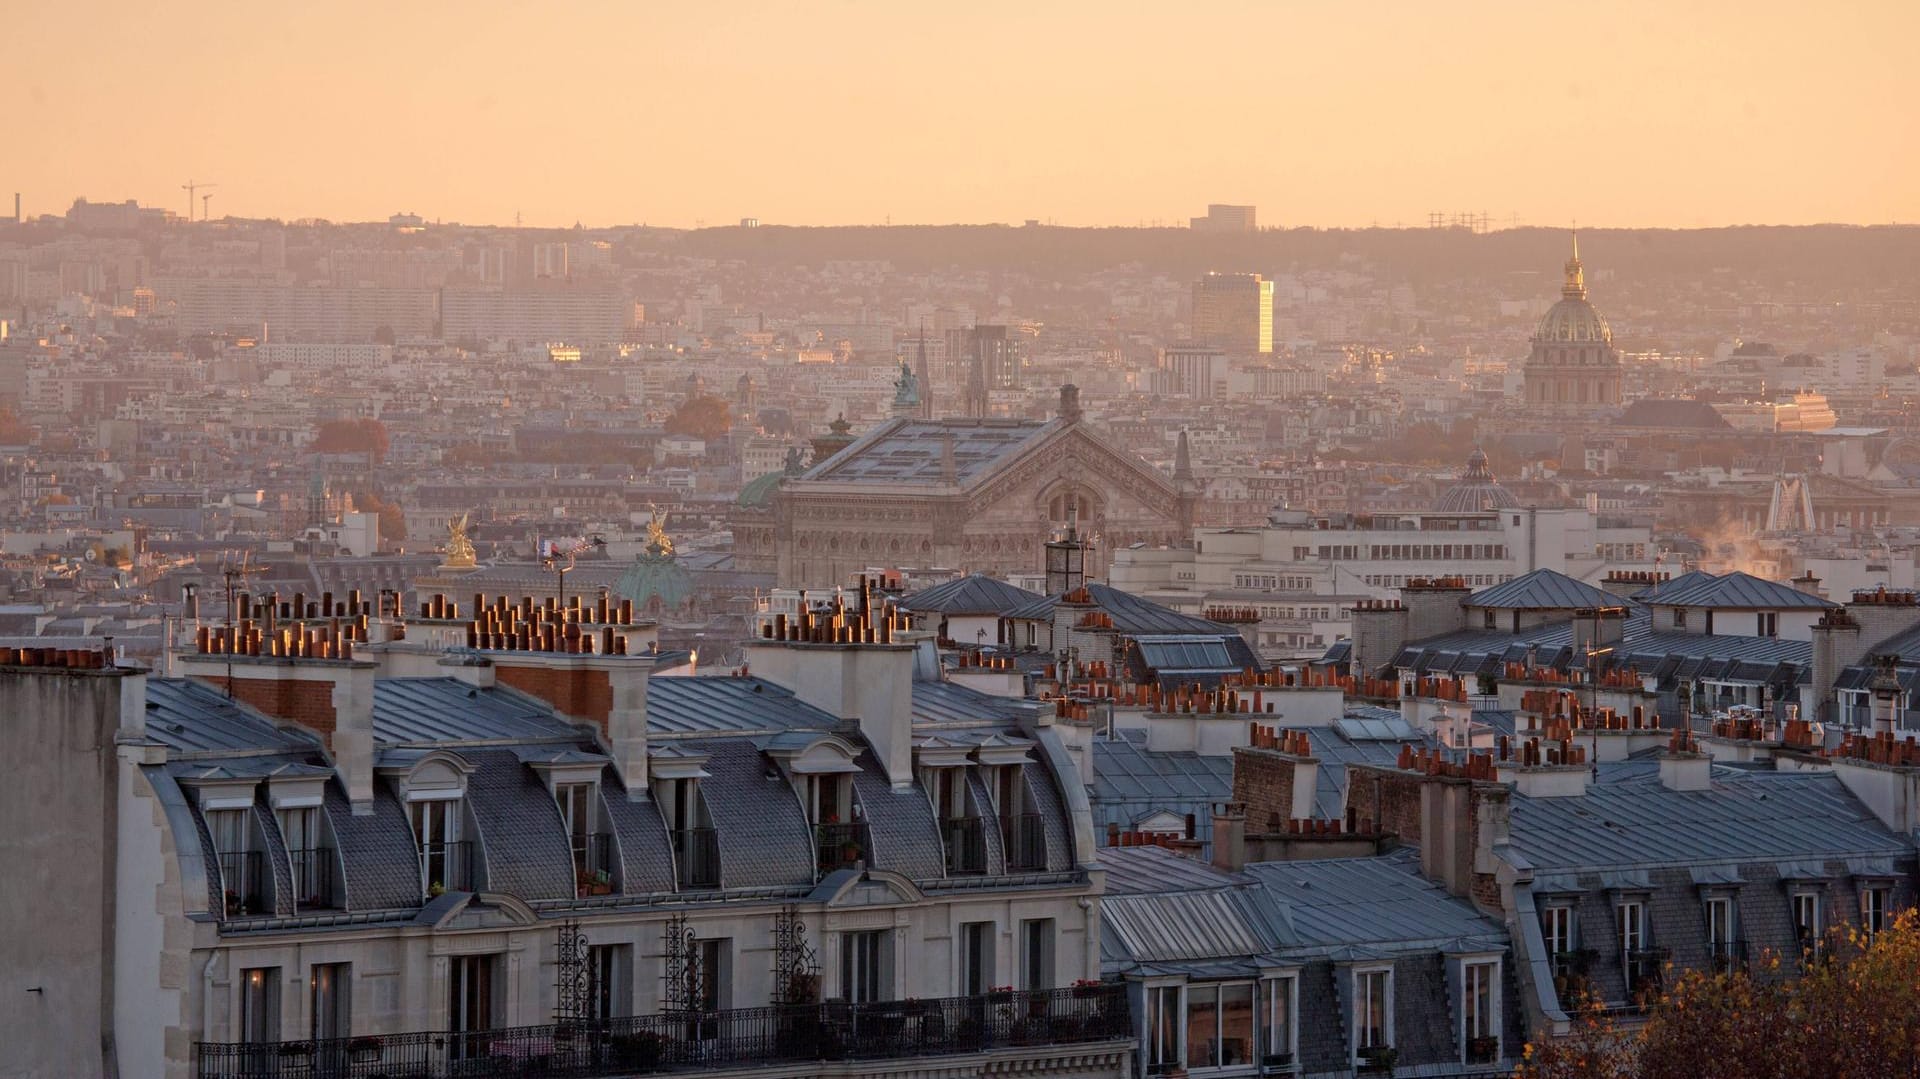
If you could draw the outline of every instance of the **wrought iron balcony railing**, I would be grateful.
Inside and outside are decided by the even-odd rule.
[[[987,872],[985,835],[982,819],[975,817],[949,819],[941,822],[946,851],[946,868],[949,876],[983,874]]]
[[[614,863],[613,836],[607,832],[570,836],[577,895],[581,897],[612,894],[617,888],[617,878]]]
[[[669,1014],[478,1031],[364,1035],[345,1039],[246,1043],[195,1043],[196,1079],[364,1079],[384,1075],[431,1079],[487,1075],[567,1076],[577,1079],[756,1067],[783,1069],[799,1062],[882,1060],[968,1054],[1003,1048],[1133,1041],[1133,1030],[1124,983],[1066,989],[992,993],[969,997],[848,1004],[835,1002],[712,1012]]]
[[[230,918],[272,913],[267,901],[266,882],[262,853],[258,851],[230,851],[217,854],[216,859],[224,901],[224,917]]]
[[[326,847],[294,848],[288,850],[296,911],[333,909],[340,906],[334,849]]]
[[[1007,816],[1002,819],[1003,836],[1008,872],[1045,870],[1047,863],[1047,847],[1044,826],[1039,815],[1030,813]]]
[[[677,829],[670,833],[676,859],[679,888],[689,890],[701,890],[718,888],[721,882],[719,849],[715,829],[709,827]]]
[[[850,868],[869,857],[869,836],[865,821],[854,821],[843,823],[822,823],[814,826],[818,873],[822,876],[843,868]]]
[[[430,898],[447,891],[472,891],[476,883],[473,862],[473,846],[471,841],[431,842],[421,846],[419,853],[422,893]]]

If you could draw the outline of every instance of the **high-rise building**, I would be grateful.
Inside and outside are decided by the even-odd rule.
[[[1248,205],[1209,204],[1206,216],[1190,218],[1190,226],[1194,231],[1235,233],[1256,231],[1256,207]]]
[[[1227,274],[1210,272],[1194,284],[1192,298],[1192,320],[1195,343],[1215,346],[1233,354],[1270,354],[1273,350],[1273,283],[1262,279],[1258,274]]]

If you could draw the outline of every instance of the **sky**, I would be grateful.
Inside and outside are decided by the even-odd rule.
[[[719,226],[750,215],[773,225],[1052,221],[1064,225],[1182,224],[1210,202],[1255,203],[1263,226],[1424,225],[1430,212],[1486,214],[1492,225],[1674,226],[1920,221],[1920,66],[1910,59],[1920,17],[1915,0],[1609,2],[1349,0],[842,2],[370,3],[60,3],[7,0],[0,13],[11,46],[0,79],[8,106],[0,191],[21,190],[28,214],[63,212],[75,197],[187,208],[187,181],[212,182],[212,214],[368,221],[401,211],[470,224]]]

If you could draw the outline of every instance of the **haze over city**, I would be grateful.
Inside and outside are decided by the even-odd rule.
[[[1920,1014],[1920,160],[1915,3],[1217,3],[237,4],[9,5],[0,212],[0,1079],[963,1079],[1913,1079]]]
[[[378,219],[400,208],[466,224],[713,225],[752,215],[779,225],[1045,221],[1068,225],[1174,224],[1192,203],[1222,200],[1259,204],[1272,224],[1348,227],[1420,222],[1435,208],[1485,213],[1500,224],[1638,226],[1887,222],[1920,218],[1920,130],[1908,120],[1917,80],[1905,48],[1920,32],[1920,7],[1896,0],[1813,6],[1779,1],[1609,4],[1224,2],[1187,6],[1079,1],[938,6],[857,1],[827,4],[256,4],[217,0],[183,9],[118,2],[95,6],[80,36],[57,5],[15,4],[7,20],[10,40],[61,45],[17,50],[4,74],[15,153],[6,173],[34,210],[60,209],[77,196],[183,206],[177,185],[196,177],[220,182],[212,210],[243,217]]]

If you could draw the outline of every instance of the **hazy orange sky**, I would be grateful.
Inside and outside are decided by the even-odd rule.
[[[1069,226],[1183,221],[1210,201],[1257,203],[1263,225],[1423,224],[1429,210],[1487,212],[1495,224],[1684,225],[1920,220],[1920,123],[1916,111],[1920,3],[1910,0],[1577,3],[1372,0],[1146,3],[1027,0],[1023,2],[653,3],[53,3],[10,0],[0,16],[10,47],[0,81],[8,104],[0,191],[22,190],[29,213],[62,212],[75,196],[186,207],[184,181],[214,180],[212,213],[353,220],[410,210],[431,218],[502,224],[725,224],[747,215],[782,224],[1052,220]]]

